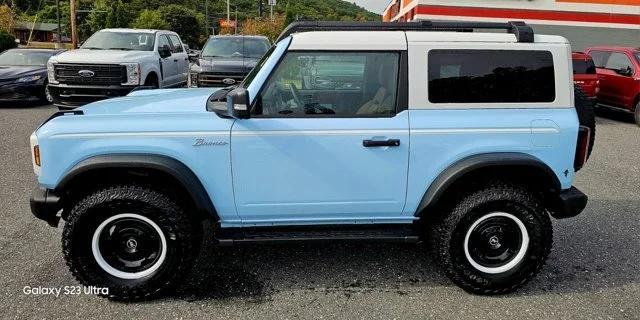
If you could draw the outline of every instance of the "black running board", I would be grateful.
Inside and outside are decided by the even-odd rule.
[[[216,238],[220,246],[246,245],[253,244],[262,244],[308,242],[355,241],[380,242],[407,243],[415,243],[419,242],[420,238],[412,225],[356,226],[339,226],[316,226],[294,227],[267,227],[220,229],[216,233]]]

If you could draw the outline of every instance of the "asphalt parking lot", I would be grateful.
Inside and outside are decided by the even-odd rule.
[[[134,304],[116,303],[90,295],[28,295],[22,292],[25,287],[62,287],[78,285],[67,270],[61,252],[61,229],[52,228],[31,216],[27,199],[36,182],[31,166],[28,137],[35,127],[54,111],[53,107],[4,107],[0,109],[0,218],[0,304],[1,318],[16,319],[44,318],[125,319],[197,318],[228,319],[296,319],[300,318],[347,319],[409,319],[413,318],[498,319],[640,319],[640,130],[628,116],[612,112],[601,112],[598,121],[598,135],[592,159],[579,175],[576,186],[590,196],[590,202],[584,213],[576,218],[554,222],[554,249],[543,272],[524,288],[513,294],[494,297],[473,296],[458,289],[443,275],[422,247],[413,245],[373,244],[351,244],[270,246],[215,249],[208,240],[200,260],[189,280],[171,296],[160,300]]]

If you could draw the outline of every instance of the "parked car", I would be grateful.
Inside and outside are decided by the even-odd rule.
[[[125,95],[138,87],[165,88],[186,86],[189,66],[188,57],[179,35],[172,31],[132,29],[106,29],[95,33],[77,50],[68,51],[49,60],[48,66],[49,78],[49,86],[55,105],[62,109],[71,109],[98,100]]]
[[[593,57],[600,83],[600,90],[597,97],[598,104],[604,106],[618,109],[633,113],[635,117],[635,121],[640,127],[640,49],[627,47],[608,47],[607,46],[587,48],[586,52]]]
[[[270,42],[267,37],[238,35],[236,36],[223,35],[221,36],[213,36],[208,39],[201,52],[199,58],[191,68],[191,72],[192,86],[203,87],[223,87],[240,83],[256,64],[257,62],[271,46]]]
[[[573,52],[572,55],[574,83],[580,87],[585,95],[594,102],[599,91],[599,82],[594,62],[590,55],[582,52]]]
[[[364,23],[298,22],[289,26],[243,82],[235,87],[134,91],[126,97],[92,103],[73,112],[57,113],[30,136],[33,164],[39,183],[31,198],[32,214],[54,226],[64,219],[63,253],[72,274],[84,285],[109,288],[108,297],[128,301],[154,297],[178,284],[198,256],[203,220],[212,220],[218,245],[255,244],[323,240],[356,240],[414,242],[429,239],[435,259],[457,286],[476,294],[498,294],[513,291],[534,277],[544,265],[552,247],[552,217],[559,219],[577,216],[586,206],[587,196],[571,185],[588,158],[595,127],[594,115],[579,88],[573,90],[569,41],[560,36],[536,35],[526,23],[454,23],[448,22]],[[451,32],[476,28],[507,29],[510,33]],[[321,73],[321,82],[309,78]]]
[[[36,49],[9,49],[0,54],[0,101],[22,102],[27,101],[40,101],[50,103],[52,102],[52,98],[47,87],[48,82],[46,65],[49,58],[62,52],[62,50]]]

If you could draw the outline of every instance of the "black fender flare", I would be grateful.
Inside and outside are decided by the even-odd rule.
[[[550,191],[559,192],[561,188],[560,182],[557,176],[549,166],[539,159],[529,154],[514,152],[505,152],[503,153],[489,153],[473,155],[462,159],[454,163],[440,173],[427,189],[419,204],[415,214],[417,216],[421,214],[425,209],[437,203],[442,197],[446,191],[453,183],[467,174],[479,169],[491,167],[503,167],[512,166],[527,168],[532,168],[544,172],[547,178],[552,184]]]
[[[54,192],[57,194],[62,194],[68,185],[76,178],[91,171],[103,169],[150,169],[159,171],[169,175],[181,183],[187,193],[193,202],[197,211],[207,217],[212,217],[218,220],[218,216],[213,203],[200,180],[190,168],[180,161],[168,156],[149,154],[110,154],[94,156],[81,161],[71,168],[55,187]]]

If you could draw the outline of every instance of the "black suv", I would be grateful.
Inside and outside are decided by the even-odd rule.
[[[191,85],[201,87],[216,87],[229,86],[241,82],[244,78],[271,46],[269,39],[261,36],[227,35],[210,37],[204,47],[198,59],[191,67]]]

